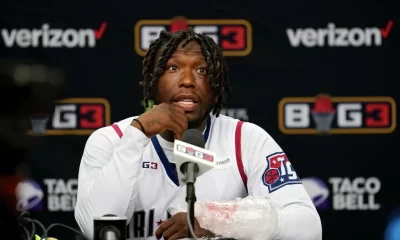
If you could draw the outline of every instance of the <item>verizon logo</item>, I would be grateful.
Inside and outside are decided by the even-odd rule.
[[[13,29],[9,30],[5,29],[1,29],[1,36],[6,47],[10,48],[15,46],[23,48],[32,47],[57,48],[65,47],[70,48],[81,47],[79,48],[88,47],[95,47],[97,40],[101,39],[107,27],[107,23],[103,22],[98,29],[78,29],[80,30],[72,29],[51,29],[49,24],[43,24],[41,29]]]
[[[393,25],[393,21],[389,20],[385,28],[380,29],[376,27],[366,28],[337,28],[334,23],[329,23],[326,28],[315,29],[311,28],[299,29],[287,29],[286,32],[290,43],[292,47],[297,47],[301,46],[310,47],[323,47],[327,46],[332,47],[348,47],[377,46],[382,46],[382,38],[387,38]]]

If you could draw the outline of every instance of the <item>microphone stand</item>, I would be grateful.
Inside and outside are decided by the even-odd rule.
[[[196,200],[194,183],[188,183],[187,186],[187,192],[186,201],[188,204],[188,212],[191,226],[194,230],[194,221],[195,217],[194,216],[195,214],[194,207]],[[190,239],[194,239],[195,235],[194,237],[192,234],[189,227],[188,232],[188,236]]]
[[[186,172],[186,187],[187,185],[186,199],[185,199],[188,205],[188,211],[190,223],[194,232],[195,208],[194,206],[196,201],[195,186],[194,187],[196,177],[199,170],[197,164],[189,162],[185,164]],[[188,237],[191,239],[196,239],[194,238],[197,237],[192,235],[192,231],[190,231],[190,227],[189,226],[188,233]]]

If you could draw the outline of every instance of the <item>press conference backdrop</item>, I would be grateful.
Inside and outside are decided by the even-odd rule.
[[[0,7],[1,57],[29,58],[60,67],[65,71],[67,84],[65,98],[58,101],[52,116],[37,116],[31,119],[31,133],[35,140],[30,160],[31,175],[29,181],[21,182],[18,188],[20,202],[17,207],[28,210],[46,225],[59,222],[77,227],[73,212],[76,201],[78,168],[85,142],[93,130],[128,117],[141,114],[145,110],[142,101],[142,90],[138,83],[141,78],[141,62],[147,48],[161,30],[175,31],[189,26],[210,36],[222,46],[229,65],[233,90],[223,114],[255,123],[267,130],[286,152],[313,200],[322,219],[324,239],[384,239],[389,240],[396,239],[394,234],[399,216],[397,208],[400,204],[399,177],[399,163],[394,154],[399,141],[396,125],[396,104],[399,100],[398,81],[399,31],[399,9],[393,2],[373,1],[273,1],[265,2],[245,1],[220,4],[216,2],[202,2],[132,1],[128,2],[106,1],[87,2],[59,1],[6,1]],[[73,235],[66,230],[55,228],[51,235],[64,239],[73,239]]]

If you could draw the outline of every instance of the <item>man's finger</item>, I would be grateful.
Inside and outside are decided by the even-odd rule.
[[[170,240],[171,236],[173,236],[180,231],[180,227],[176,222],[166,230],[164,232],[162,235],[164,238],[165,239],[166,239]]]
[[[186,231],[182,229],[179,231],[178,231],[173,235],[168,238],[168,240],[175,240],[179,239],[188,238],[188,236],[187,231]]]
[[[184,128],[186,128],[186,127],[188,120],[185,114],[185,111],[180,107],[178,106],[174,106],[170,109],[172,109],[173,116],[175,121]]]
[[[166,127],[167,130],[171,129],[174,133],[178,135],[179,134],[183,133],[182,128],[175,120],[171,118],[170,120],[169,120],[165,123]]]
[[[186,124],[182,123],[181,123],[178,121],[177,121],[176,117],[172,115],[173,116],[169,116],[169,120],[165,122],[167,130],[168,129],[172,129],[172,130],[175,134],[175,135],[179,136],[183,134],[183,132],[187,129]]]
[[[157,239],[160,239],[162,236],[164,232],[165,231],[171,226],[174,224],[174,220],[173,219],[169,219],[165,221],[157,228],[159,229],[157,229],[155,234],[156,234]]]

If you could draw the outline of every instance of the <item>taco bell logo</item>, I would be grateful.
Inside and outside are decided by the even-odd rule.
[[[38,183],[33,180],[25,180],[20,182],[19,182],[16,188],[16,195],[17,201],[16,210],[19,211],[24,211],[28,210],[37,211],[42,211],[43,209],[43,200],[44,194],[41,188]]]
[[[321,180],[315,177],[307,177],[309,178],[304,178],[302,179],[302,183],[314,204],[317,209],[327,209],[329,205],[328,196],[329,198],[329,190],[326,184]]]

